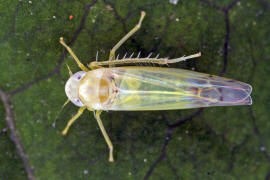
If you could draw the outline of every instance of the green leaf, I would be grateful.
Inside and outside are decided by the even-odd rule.
[[[0,2],[0,73],[0,86],[9,95],[14,111],[16,129],[25,153],[33,170],[36,179],[241,179],[266,179],[270,173],[270,140],[270,124],[269,117],[270,97],[269,93],[270,85],[270,49],[269,2],[262,0],[234,1],[228,0],[220,2],[209,0],[180,1],[175,5],[168,0],[152,0],[142,1],[136,0],[42,1],[1,1]],[[99,51],[99,61],[107,60],[111,48],[138,22],[141,9],[147,13],[140,30],[127,41],[117,52],[122,58],[125,53],[140,52],[145,57],[151,52],[156,55],[160,52],[160,57],[168,57],[172,58],[202,52],[202,57],[182,63],[171,65],[171,67],[188,69],[227,77],[249,83],[253,86],[253,105],[249,107],[215,107],[200,109],[146,112],[104,112],[101,117],[114,146],[115,163],[108,163],[108,148],[95,120],[92,112],[85,112],[75,123],[65,137],[60,134],[69,120],[79,109],[70,103],[60,112],[62,104],[67,100],[64,90],[64,85],[69,76],[64,63],[68,63],[74,73],[79,69],[69,54],[64,53],[64,49],[59,42],[59,37],[64,37],[80,60],[85,64],[95,60],[96,52]],[[4,105],[0,104],[0,179],[27,179],[25,165],[18,154],[10,131],[6,132],[5,112]]]

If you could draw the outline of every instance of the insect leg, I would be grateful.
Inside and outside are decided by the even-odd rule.
[[[160,58],[147,58],[149,57],[143,58],[135,58],[131,59],[127,58],[128,59],[123,59],[116,61],[110,61],[92,62],[90,63],[90,67],[96,67],[110,65],[118,65],[131,64],[142,63],[146,63],[163,64],[167,64],[176,63],[182,61],[184,61],[188,59],[195,58],[201,56],[201,52],[194,54],[193,55],[185,56],[178,58],[174,59]]]
[[[137,25],[129,32],[112,48],[110,52],[109,61],[114,60],[115,58],[115,53],[118,48],[130,37],[137,31],[140,29],[141,25],[142,22],[146,14],[143,10],[141,13],[141,15],[140,19]]]
[[[113,146],[111,141],[106,131],[100,118],[100,115],[102,111],[96,111],[95,113],[95,117],[98,123],[99,127],[100,128],[103,135],[108,146],[110,151],[109,154],[109,162],[114,162],[113,153]]]
[[[166,64],[173,63],[175,63],[187,60],[188,59],[199,57],[201,56],[201,52],[187,56],[183,56],[178,58],[166,60],[168,61],[164,63]]]
[[[75,121],[75,120],[79,118],[79,117],[83,112],[86,108],[87,107],[83,107],[79,108],[79,109],[76,115],[73,116],[68,122],[65,128],[62,132],[62,135],[66,135],[70,127]]]
[[[63,37],[60,37],[60,42],[66,49],[74,59],[79,67],[80,67],[80,69],[86,72],[90,70],[89,69],[83,65],[77,57],[72,50],[64,41]]]

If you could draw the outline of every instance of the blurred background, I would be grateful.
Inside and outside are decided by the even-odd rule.
[[[52,1],[18,0],[6,1],[0,0],[0,93],[1,97],[0,112],[0,179],[150,179],[270,179],[270,114],[269,110],[270,104],[270,25],[270,2],[265,0],[226,0],[222,1],[204,0],[82,0],[76,1],[64,0]],[[75,73],[79,69],[58,41],[62,35],[84,64],[94,61],[98,50],[100,61],[108,59],[110,49],[138,22],[142,9],[147,13],[140,30],[121,47],[117,52],[122,58],[127,51],[128,54],[141,52],[142,57],[152,52],[154,56],[174,58],[202,51],[202,57],[171,65],[170,67],[187,69],[226,77],[248,83],[253,86],[253,106],[218,107],[184,110],[144,112],[104,112],[101,117],[115,148],[115,164],[108,163],[108,148],[91,112],[85,112],[71,128],[67,136],[63,137],[61,133],[67,122],[77,112],[77,107],[69,103],[60,113],[62,104],[67,100],[64,90],[64,84],[69,77],[66,62]],[[138,66],[147,66],[150,64],[138,64]],[[14,124],[16,129],[8,130]]]

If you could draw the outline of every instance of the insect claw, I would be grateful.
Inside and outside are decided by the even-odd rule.
[[[59,41],[61,44],[64,42],[64,38],[62,37],[61,38],[60,36]]]
[[[158,58],[160,54],[156,54],[158,55],[155,57],[155,59],[159,59]]]

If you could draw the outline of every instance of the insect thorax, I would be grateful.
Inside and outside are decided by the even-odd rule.
[[[103,69],[99,69],[87,72],[85,76],[80,83],[79,90],[79,92],[78,90],[80,100],[85,104],[88,108],[98,110],[104,110],[107,103],[110,98],[111,92],[111,84],[109,80],[106,72],[106,68],[101,68]]]

